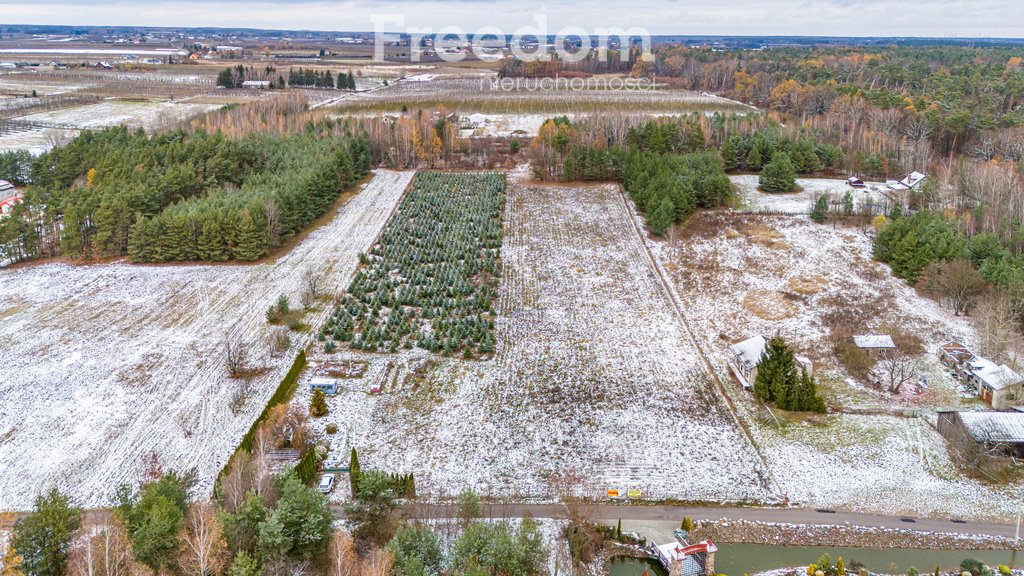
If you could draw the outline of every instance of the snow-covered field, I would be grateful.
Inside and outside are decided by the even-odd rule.
[[[300,339],[295,336],[291,353],[271,359],[265,341],[264,309],[282,292],[297,302],[301,276],[311,267],[326,271],[332,291],[348,285],[360,252],[367,250],[411,179],[413,173],[380,171],[324,225],[276,261],[253,265],[141,266],[119,263],[85,266],[50,264],[0,270],[0,347],[4,352],[0,378],[0,509],[28,509],[35,494],[55,484],[70,492],[78,504],[89,506],[107,505],[118,483],[136,481],[148,456],[155,453],[165,468],[198,468],[201,493],[207,489],[286,371]],[[228,336],[251,343],[255,363],[269,370],[247,384],[227,378],[222,345]],[[239,387],[244,387],[244,404],[235,411],[231,405]]]
[[[76,137],[79,129],[95,129],[118,125],[155,130],[166,128],[217,108],[220,104],[171,102],[109,100],[98,103],[59,109],[22,116],[16,120],[49,123],[62,126],[61,128],[40,128],[0,134],[0,151],[27,150],[35,154],[40,154]],[[65,126],[76,128],[69,130]]]
[[[55,123],[69,125],[79,128],[98,128],[122,124],[132,127],[141,127],[148,130],[164,127],[190,118],[216,108],[216,105],[168,102],[108,100],[99,103],[38,113],[20,117],[19,120]]]
[[[603,497],[607,488],[639,489],[646,497],[734,501],[775,499],[776,494],[757,456],[702,373],[698,359],[645,250],[618,189],[614,185],[535,186],[514,175],[509,188],[502,255],[503,266],[496,326],[498,353],[491,361],[466,361],[412,350],[395,356],[342,353],[333,356],[371,359],[371,366],[364,378],[350,382],[349,389],[328,401],[332,414],[313,423],[319,429],[332,422],[338,424],[332,454],[344,464],[348,445],[358,447],[362,467],[415,472],[420,495],[451,495],[465,487],[496,496],[551,498],[557,493],[551,476],[573,471],[587,480],[578,489]],[[388,362],[394,364],[380,395],[367,395],[371,383],[378,381]],[[417,375],[411,368],[419,358],[437,363]],[[304,389],[294,401],[307,406],[310,394]]]
[[[736,402],[741,418],[749,425],[775,479],[792,505],[831,507],[892,514],[1009,517],[1021,505],[1024,483],[999,488],[972,481],[957,472],[946,450],[945,442],[924,418],[908,418],[896,415],[904,410],[922,411],[928,419],[934,411],[974,405],[957,397],[955,386],[932,353],[941,342],[954,337],[973,345],[977,335],[967,319],[918,294],[871,257],[871,240],[859,230],[814,224],[806,216],[769,216],[716,212],[702,214],[677,231],[675,241],[648,241],[678,292],[690,322]],[[885,412],[889,415],[840,414],[806,420],[776,421],[730,378],[726,365],[728,344],[756,335],[782,335],[796,350],[810,357],[826,400],[845,409]],[[874,327],[895,322],[924,339],[928,392],[897,397],[849,381],[831,353],[825,316],[840,305],[851,305]]]
[[[4,134],[0,134],[0,152],[4,152],[20,150],[26,150],[34,155],[38,155],[75,138],[78,134],[78,130],[72,130],[49,128],[39,128]]]
[[[460,119],[463,123],[464,128],[462,134],[466,136],[508,137],[513,136],[535,136],[542,125],[550,116],[541,114],[477,114],[468,114]]]
[[[887,196],[885,183],[867,182],[867,188],[852,188],[843,179],[815,178],[799,178],[795,181],[800,188],[798,192],[781,194],[758,191],[759,175],[733,175],[729,177],[741,200],[741,208],[746,211],[797,214],[808,214],[816,198],[821,195],[826,195],[838,200],[849,190],[853,196],[855,206],[859,208],[863,204],[869,203],[878,206],[888,206],[892,200]]]

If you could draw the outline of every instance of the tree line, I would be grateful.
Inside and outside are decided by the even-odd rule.
[[[288,86],[305,87],[326,88],[344,90],[356,90],[355,77],[350,69],[346,74],[338,71],[336,80],[330,70],[322,70],[300,68],[290,68],[288,76]]]
[[[218,134],[175,132],[152,136],[118,126],[97,132],[85,131],[69,144],[38,157],[32,164],[32,183],[12,217],[0,222],[0,255],[16,260],[59,255],[76,260],[127,255],[140,262],[202,260],[257,260],[324,213],[341,191],[363,176],[370,168],[370,155],[365,136],[337,136],[308,132],[288,137],[253,135],[233,140]]]

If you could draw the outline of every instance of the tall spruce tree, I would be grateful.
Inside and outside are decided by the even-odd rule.
[[[237,242],[234,253],[235,258],[242,261],[256,261],[266,253],[266,236],[255,223],[249,210],[243,210],[237,232]]]
[[[353,498],[356,498],[358,493],[358,485],[361,473],[360,465],[355,447],[353,447],[350,454],[349,473],[351,493]]]
[[[791,391],[798,385],[795,356],[782,337],[776,336],[768,340],[765,351],[757,366],[757,373],[754,385],[755,395],[763,402],[772,402],[781,407],[785,408]]]
[[[786,153],[779,152],[772,156],[771,161],[762,168],[759,180],[759,188],[767,192],[792,192],[796,187],[795,177],[796,171],[790,158]]]

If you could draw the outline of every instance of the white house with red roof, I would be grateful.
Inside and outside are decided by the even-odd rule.
[[[23,197],[19,192],[15,191],[13,185],[3,180],[0,180],[0,219],[8,217],[16,205],[23,202]],[[11,185],[5,189],[4,184]]]

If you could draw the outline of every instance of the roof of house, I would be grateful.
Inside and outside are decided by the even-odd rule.
[[[901,180],[897,182],[887,182],[888,188],[895,190],[908,190],[915,187],[917,185],[927,177],[925,174],[915,171],[907,175]]]
[[[15,187],[11,182],[1,179],[0,180],[0,191],[5,191],[14,189]]]
[[[758,335],[728,347],[734,357],[737,364],[747,369],[752,368],[757,365],[764,353],[767,343],[763,336]]]
[[[864,349],[895,349],[895,345],[890,335],[854,335],[853,339],[855,346]]]
[[[0,199],[0,211],[8,208],[13,208],[15,204],[23,202],[23,198],[19,193],[14,195]]]
[[[992,443],[996,442],[1017,443],[1024,443],[1024,413],[1016,412],[957,412],[959,417],[965,429],[976,441]]]
[[[971,366],[971,373],[984,382],[990,388],[994,390],[1000,390],[1021,382],[1024,378],[1005,365],[999,365],[983,357],[975,356],[972,360],[967,363]]]

